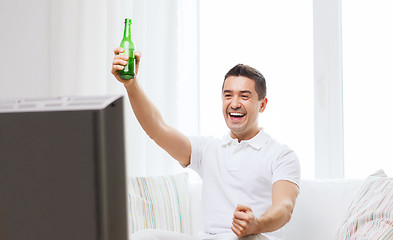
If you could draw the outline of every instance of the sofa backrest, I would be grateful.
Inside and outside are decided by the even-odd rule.
[[[360,179],[311,179],[309,180],[301,180],[300,185],[300,191],[292,217],[291,221],[284,227],[284,232],[285,240],[332,240],[339,227],[344,221],[345,215],[352,200],[360,188],[364,180]]]
[[[362,179],[308,179],[300,181],[300,193],[291,220],[284,228],[284,232],[285,240],[332,240],[339,226],[342,224],[349,205],[357,192],[360,188],[364,180]],[[193,233],[197,233],[203,230],[201,210],[201,200],[202,184],[190,184],[192,228]]]

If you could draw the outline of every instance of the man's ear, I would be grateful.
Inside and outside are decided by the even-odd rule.
[[[260,113],[264,112],[265,109],[268,101],[269,100],[265,97],[261,102],[260,108],[259,111]]]

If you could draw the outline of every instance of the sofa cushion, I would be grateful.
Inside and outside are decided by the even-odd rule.
[[[336,237],[337,240],[364,239],[364,240],[387,239],[393,239],[393,178],[388,178],[382,170],[380,170],[367,178],[350,205],[344,222],[337,232]]]
[[[190,207],[190,195],[188,187],[188,176],[186,172],[180,174],[163,176],[145,177],[135,177],[129,178],[128,186],[129,198],[129,230],[130,234],[143,229],[157,229],[173,231],[189,234],[192,232],[191,226]]]

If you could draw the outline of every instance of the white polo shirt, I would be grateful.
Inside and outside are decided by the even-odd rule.
[[[298,159],[294,152],[285,145],[278,143],[267,134],[262,129],[255,137],[249,140],[244,140],[239,143],[236,139],[232,139],[229,134],[222,139],[216,139],[212,137],[190,137],[192,149],[191,160],[189,167],[197,172],[201,177],[203,181],[202,196],[202,206],[204,225],[204,232],[206,236],[211,235],[218,235],[232,233],[231,229],[233,214],[238,203],[251,207],[255,216],[259,217],[271,206],[272,188],[273,183],[279,180],[287,180],[299,185],[300,177],[300,167]],[[282,238],[282,232],[279,230],[275,232],[267,234],[275,237]]]

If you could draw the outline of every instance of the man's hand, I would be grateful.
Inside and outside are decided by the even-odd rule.
[[[123,70],[125,65],[127,64],[127,60],[130,58],[126,55],[120,55],[120,53],[124,52],[124,49],[120,47],[114,49],[114,53],[115,55],[112,64],[112,73],[116,78],[118,81],[124,84],[132,81],[132,79],[130,80],[124,80],[119,77],[118,70]],[[135,52],[135,75],[134,79],[136,77],[139,69],[139,64],[141,56],[141,53],[139,52]]]
[[[254,234],[258,234],[257,228],[258,226],[258,220],[255,216],[250,207],[244,205],[238,204],[233,216],[233,220],[231,229],[238,237],[242,237]]]
[[[261,216],[255,217],[255,216],[250,207],[239,204],[235,210],[231,229],[238,237],[242,237],[267,232],[272,232],[277,230],[284,226],[291,218],[291,217],[299,191],[298,186],[294,183],[284,180],[280,180],[273,183],[272,198],[272,206],[265,211]]]

